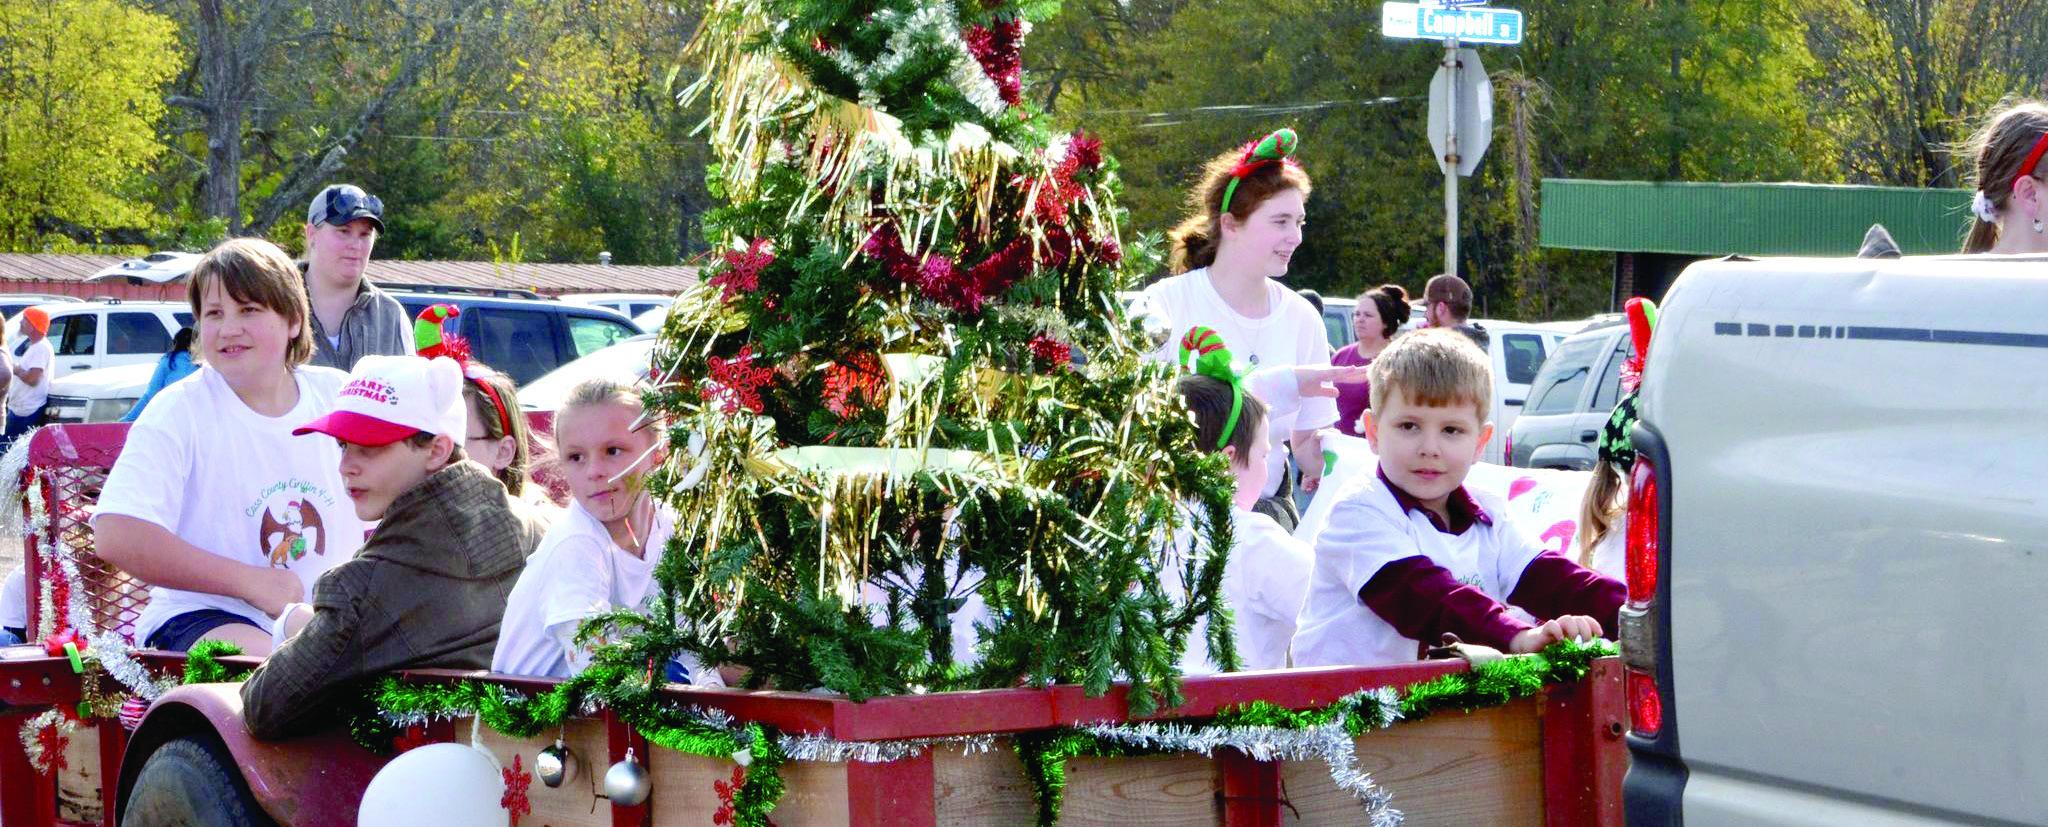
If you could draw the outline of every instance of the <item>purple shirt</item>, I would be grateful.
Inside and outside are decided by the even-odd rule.
[[[1361,438],[1365,436],[1356,423],[1361,415],[1370,406],[1370,386],[1368,381],[1354,384],[1336,384],[1338,419],[1336,426],[1342,433]],[[1356,366],[1369,365],[1373,359],[1361,356],[1358,344],[1354,342],[1338,350],[1331,358],[1332,366]]]

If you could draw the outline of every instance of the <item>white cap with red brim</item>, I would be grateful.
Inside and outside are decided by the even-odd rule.
[[[416,356],[369,355],[361,359],[342,388],[332,412],[292,431],[295,436],[318,432],[347,443],[368,446],[383,446],[420,433],[449,436],[459,442],[467,432],[467,417],[462,398],[462,369],[452,358],[429,359]]]

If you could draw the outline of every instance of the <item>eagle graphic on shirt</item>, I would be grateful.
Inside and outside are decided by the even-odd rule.
[[[285,504],[281,515],[273,515],[268,508],[264,508],[259,541],[273,567],[288,568],[291,563],[304,557],[309,552],[324,557],[326,536],[321,515],[313,505],[301,499],[294,499]]]

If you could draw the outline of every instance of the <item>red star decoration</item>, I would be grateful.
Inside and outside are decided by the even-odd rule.
[[[512,766],[501,770],[505,788],[499,804],[508,811],[511,824],[516,827],[522,816],[531,814],[532,810],[527,792],[532,780],[531,774],[523,770],[521,756],[515,754]]]
[[[709,358],[709,384],[700,391],[705,402],[720,402],[727,414],[735,414],[742,408],[757,414],[764,412],[764,404],[759,393],[760,389],[772,381],[773,369],[752,365],[751,345],[746,345],[733,359]]]
[[[767,249],[769,243],[767,239],[755,239],[747,251],[728,251],[724,253],[725,269],[709,279],[709,283],[721,287],[724,299],[728,301],[743,292],[751,292],[758,289],[760,273],[776,259]]]
[[[46,776],[68,767],[65,751],[68,746],[68,739],[60,730],[59,725],[53,724],[42,729],[36,735],[37,744],[42,748],[43,757],[39,767]]]

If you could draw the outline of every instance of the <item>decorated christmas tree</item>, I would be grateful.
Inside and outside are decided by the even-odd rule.
[[[1230,488],[1223,458],[1196,450],[1193,426],[1171,387],[1169,366],[1143,359],[1169,332],[1126,322],[1118,293],[1156,264],[1156,255],[1122,246],[1115,163],[1093,137],[1058,133],[1021,97],[1020,48],[1032,21],[1053,13],[1056,2],[887,0],[714,0],[692,50],[706,74],[691,93],[708,97],[711,190],[728,204],[706,216],[706,233],[717,248],[700,287],[675,304],[657,347],[651,409],[670,430],[671,456],[649,485],[682,516],[658,574],[664,597],[642,624],[621,655],[652,659],[686,648],[703,661],[748,667],[748,685],[832,689],[852,696],[1074,682],[1097,694],[1127,679],[1135,710],[1177,701],[1178,659],[1204,617],[1212,659],[1234,666],[1227,614],[1216,598],[1228,547]]]

